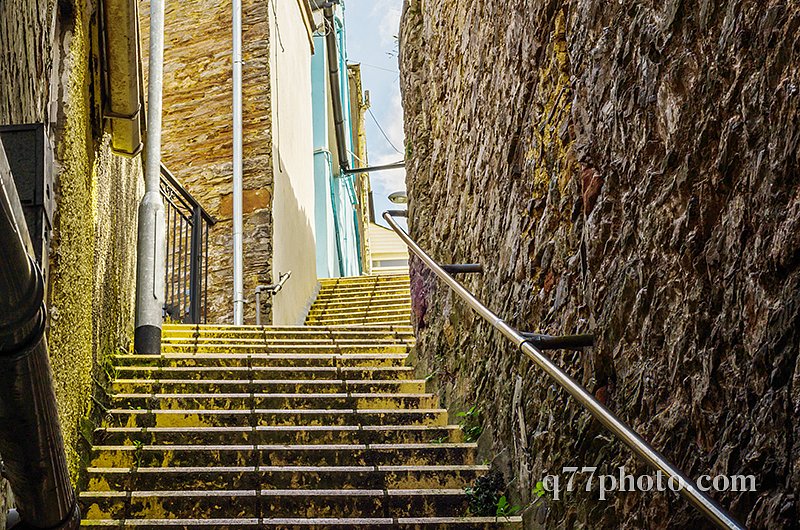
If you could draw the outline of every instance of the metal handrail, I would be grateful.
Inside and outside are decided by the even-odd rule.
[[[256,306],[256,325],[261,326],[261,292],[268,292],[272,296],[273,296],[280,292],[286,282],[291,276],[293,272],[289,271],[285,273],[279,273],[279,280],[277,283],[268,285],[258,285],[255,290]]]
[[[396,223],[393,216],[407,217],[407,211],[385,211],[383,217],[413,253],[475,311],[512,342],[593,415],[600,422],[627,445],[633,452],[644,460],[652,467],[677,480],[680,486],[679,492],[707,518],[719,528],[741,530],[745,528],[681,471],[630,427],[594,397],[591,393],[555,364],[523,334],[508,324],[484,305],[469,291],[460,284],[434,260]]]
[[[198,324],[205,322],[207,310],[208,262],[208,239],[209,227],[217,222],[180,183],[162,163],[161,169],[160,190],[165,208],[166,237],[165,290],[164,309],[169,316],[181,322]]]
[[[213,226],[217,222],[215,218],[206,211],[194,197],[190,194],[163,163],[161,166],[161,180],[166,183],[174,189],[182,200],[187,209],[192,210],[198,208],[203,218],[208,224]]]

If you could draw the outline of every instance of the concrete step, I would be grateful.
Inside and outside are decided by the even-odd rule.
[[[226,343],[166,343],[162,345],[162,354],[175,353],[290,353],[294,354],[309,353],[402,353],[409,350],[409,345],[404,343],[374,344],[357,344],[308,343],[303,345],[293,344],[268,344],[253,342],[228,342]]]
[[[410,302],[410,292],[406,291],[388,291],[390,292],[370,293],[351,293],[345,296],[339,295],[323,295],[317,298],[312,306],[312,309],[317,309],[334,306],[340,306],[344,307],[353,306],[371,306],[378,307],[382,305],[401,304]]]
[[[357,316],[366,316],[377,317],[401,315],[405,316],[411,313],[411,304],[397,304],[389,306],[382,306],[378,308],[372,307],[364,307],[358,308],[354,307],[342,308],[337,307],[329,308],[316,308],[311,310],[307,316],[307,320],[311,320],[315,317],[330,317],[345,318]]]
[[[397,331],[383,327],[382,329],[368,328],[351,329],[347,328],[308,328],[320,330],[313,332],[298,331],[275,333],[268,332],[268,328],[255,327],[232,330],[210,330],[190,328],[189,327],[178,329],[163,328],[162,340],[167,341],[178,339],[185,340],[217,340],[232,339],[241,340],[254,339],[273,342],[286,341],[307,341],[311,342],[319,340],[352,342],[381,340],[402,342],[415,340],[411,330]]]
[[[370,324],[378,320],[390,324],[406,322],[410,322],[411,318],[411,313],[404,317],[372,317],[368,316],[364,317],[346,318],[339,318],[335,317],[331,318],[326,317],[314,318],[309,319],[309,323],[319,323],[321,322],[330,323],[330,325],[353,325]]]
[[[311,340],[297,339],[282,339],[278,341],[266,340],[257,336],[233,339],[227,338],[217,338],[193,337],[188,336],[162,339],[162,348],[177,346],[188,346],[192,347],[201,346],[225,346],[230,344],[259,346],[274,350],[292,350],[298,347],[330,348],[335,350],[339,346],[381,347],[392,346],[406,346],[415,342],[412,340],[402,340],[395,338],[389,338],[385,339],[373,338],[355,339],[357,338],[337,339],[324,338]]]
[[[115,370],[117,377],[121,379],[141,378],[146,379],[216,380],[261,379],[277,380],[282,379],[316,379],[381,380],[409,380],[413,374],[413,368],[403,366],[264,366],[116,366]]]
[[[320,292],[315,302],[334,300],[344,300],[368,298],[404,297],[409,300],[411,296],[409,285],[390,287],[364,288],[338,288],[334,290],[325,290]]]
[[[320,286],[320,290],[330,289],[334,289],[338,287],[361,287],[376,286],[380,287],[388,285],[401,284],[408,285],[412,280],[407,276],[387,276],[383,278],[372,279],[372,278],[360,280],[338,281],[334,281],[334,282],[322,280],[319,282]]]
[[[163,353],[159,355],[129,355],[113,356],[115,367],[130,366],[193,367],[235,367],[239,366],[256,367],[276,367],[280,366],[303,367],[346,367],[367,366],[376,367],[403,366],[408,355],[399,351],[395,353],[370,352],[366,353],[199,353]]]
[[[326,326],[289,326],[281,327],[248,325],[238,326],[219,324],[203,324],[199,325],[189,324],[170,324],[164,323],[162,327],[163,334],[167,336],[173,333],[180,333],[184,334],[188,332],[212,336],[223,336],[228,335],[232,336],[249,335],[255,332],[277,337],[299,337],[327,333],[348,332],[353,333],[376,332],[406,334],[413,333],[413,329],[409,326],[384,326],[378,325],[357,329],[342,329],[334,330]]]
[[[406,516],[458,516],[466,512],[468,504],[464,489],[395,490],[333,489],[323,490],[204,490],[181,490],[84,492],[79,495],[84,513],[91,517],[107,519],[156,516],[164,518],[179,518],[183,517],[210,518],[220,514],[220,508],[224,506],[224,512],[239,517],[319,517],[368,517],[378,513],[389,517]]]
[[[369,410],[404,409],[430,409],[438,406],[438,397],[433,394],[410,394],[388,393],[380,394],[351,392],[341,393],[302,393],[190,393],[154,394],[132,393],[111,395],[113,406],[120,408],[165,410],[188,409],[249,410],[254,408],[263,409],[346,409]]]
[[[447,442],[458,443],[463,441],[463,435],[460,427],[456,425],[387,425],[349,425],[327,426],[314,425],[298,426],[266,426],[178,427],[107,427],[96,429],[94,433],[94,442],[101,445],[172,444],[186,445],[190,444],[207,445],[288,444],[292,445],[305,444],[363,444],[386,443],[438,443]]]
[[[489,465],[445,465],[411,466],[401,465],[397,466],[288,466],[194,467],[144,467],[88,468],[89,479],[87,491],[145,491],[174,489],[187,490],[217,489],[221,490],[244,489],[381,489],[427,489],[431,488],[464,489],[489,470]]]
[[[212,379],[198,380],[176,379],[117,379],[110,384],[112,394],[139,393],[252,393],[351,393],[425,393],[425,380],[361,380],[329,379],[275,379],[271,380],[237,379]]]
[[[406,273],[401,274],[396,274],[392,275],[388,274],[382,275],[368,275],[348,277],[328,278],[319,279],[319,283],[323,286],[337,284],[350,284],[362,282],[369,282],[378,283],[388,281],[404,280],[409,281],[411,277]]]
[[[203,519],[183,518],[164,519],[146,518],[136,519],[132,518],[122,519],[89,520],[85,519],[81,522],[82,527],[124,530],[130,529],[143,530],[160,530],[167,528],[174,530],[195,530],[199,528],[206,530],[264,529],[299,530],[340,530],[385,528],[395,530],[491,530],[500,528],[517,530],[522,528],[522,518],[518,516],[506,518],[484,517],[408,517],[388,518],[375,516],[362,518],[336,518],[332,517],[314,518],[210,518]]]
[[[375,465],[393,466],[402,465],[434,465],[444,463],[462,465],[474,464],[476,443],[421,443],[417,444],[371,444],[283,445],[279,444],[249,445],[148,445],[93,446],[91,453],[91,467],[164,467],[168,466],[197,467],[212,463],[216,466],[246,466],[250,465],[285,466],[352,466]]]
[[[447,411],[442,409],[381,410],[329,409],[254,409],[235,410],[193,409],[179,410],[109,409],[106,415],[106,425],[114,427],[189,427],[300,426],[316,425],[324,426],[361,425],[367,426],[386,425],[414,425],[443,426],[447,424]]]

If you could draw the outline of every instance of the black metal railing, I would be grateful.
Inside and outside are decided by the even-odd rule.
[[[208,245],[209,229],[216,221],[163,165],[161,171],[161,193],[164,199],[166,224],[166,244],[165,303],[164,307],[165,317],[176,322],[197,324],[206,322],[207,315],[208,261]]]

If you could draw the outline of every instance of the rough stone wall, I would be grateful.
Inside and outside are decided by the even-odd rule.
[[[218,222],[211,229],[209,239],[208,322],[232,322],[232,97],[232,10],[230,1],[192,0],[168,3],[165,16],[164,99],[162,161]],[[244,0],[243,5],[243,131],[244,288],[245,298],[253,302],[256,285],[271,283],[272,230],[271,208],[273,194],[268,1]],[[143,0],[139,3],[145,71],[149,42],[149,0]],[[255,304],[245,304],[245,322],[255,323]]]
[[[0,124],[47,122],[54,150],[56,191],[56,206],[50,263],[48,339],[60,417],[70,470],[76,482],[80,467],[82,430],[92,413],[93,376],[100,377],[106,356],[128,343],[132,329],[135,268],[136,209],[141,190],[141,171],[139,162],[110,155],[108,136],[103,134],[100,113],[101,98],[98,88],[98,53],[96,37],[96,7],[82,0],[27,2],[19,0],[9,0],[0,4],[0,39],[4,52],[0,56],[0,75],[9,75],[0,84]]]
[[[401,28],[401,71],[406,124],[411,228],[413,236],[441,262],[482,262],[486,273],[462,281],[517,328],[553,333],[595,332],[598,345],[582,353],[551,353],[560,364],[688,474],[753,474],[758,479],[756,492],[713,494],[750,528],[796,528],[800,485],[800,367],[800,187],[797,176],[800,10],[795,3],[776,0],[610,2],[603,0],[488,0],[481,2],[407,0]],[[535,481],[566,466],[600,466],[598,473],[610,473],[622,465],[637,474],[649,471],[560,390],[444,288],[415,259],[411,271],[420,360],[447,404],[456,409],[477,403],[483,411],[482,452],[515,480],[510,487],[525,506]],[[616,493],[606,503],[581,490],[558,502],[544,498],[525,512],[527,526],[554,528],[700,528],[708,526],[685,501],[664,493]]]

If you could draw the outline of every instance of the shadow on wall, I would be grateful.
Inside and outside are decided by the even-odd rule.
[[[304,191],[309,194],[310,208],[299,203],[296,189],[285,170],[286,166],[279,164],[280,169],[275,176],[275,197],[273,201],[274,228],[273,233],[274,256],[273,261],[273,281],[277,281],[279,274],[292,270],[292,276],[272,301],[273,322],[277,325],[295,325],[302,324],[318,291],[316,263],[316,244],[315,229],[312,225],[315,213],[314,206],[314,186]],[[280,151],[276,149],[276,156],[280,157]],[[313,171],[313,165],[308,168]]]

